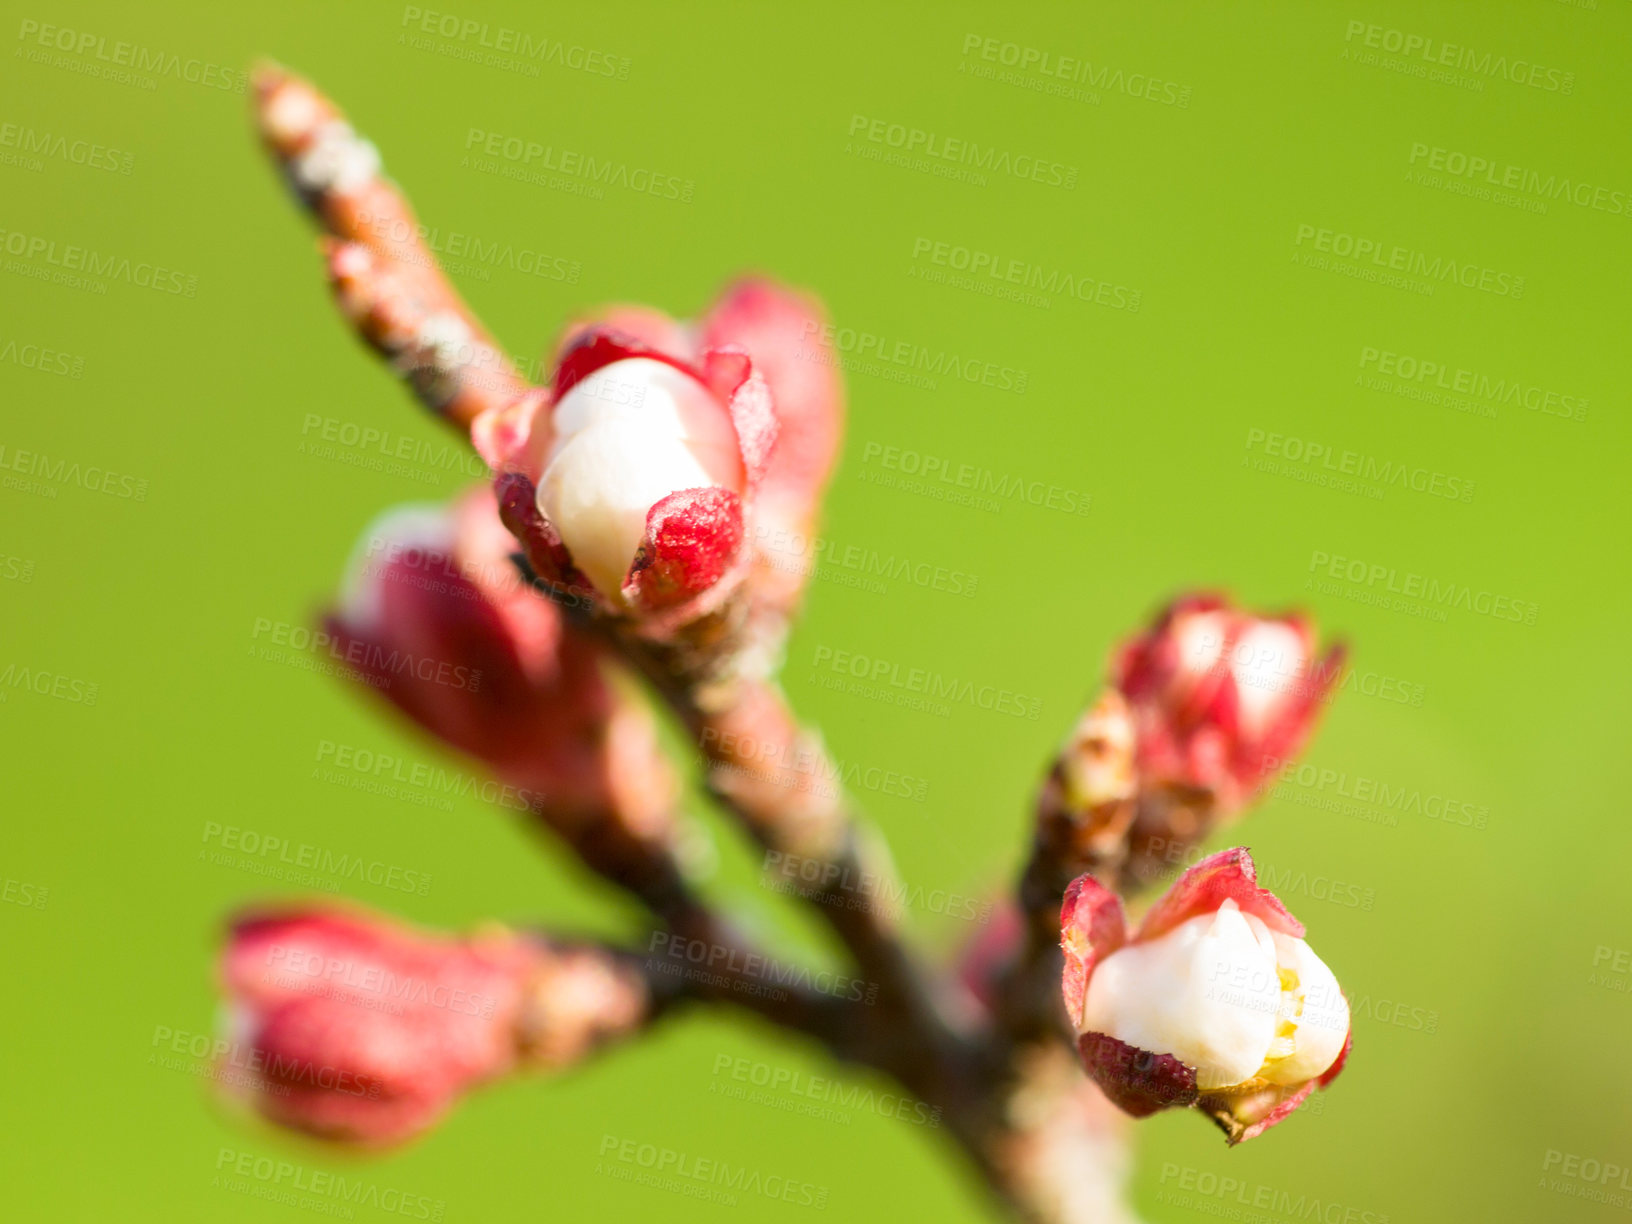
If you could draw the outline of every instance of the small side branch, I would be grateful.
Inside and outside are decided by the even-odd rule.
[[[265,142],[298,196],[327,234],[323,247],[340,310],[360,335],[394,367],[429,409],[463,431],[486,408],[506,406],[533,390],[448,281],[405,198],[383,174],[376,147],[356,133],[334,104],[307,82],[274,65],[262,65],[254,76],[258,121]]]

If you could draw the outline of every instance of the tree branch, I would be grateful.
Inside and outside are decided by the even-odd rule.
[[[305,81],[267,63],[254,76],[258,120],[264,141],[303,204],[330,236],[323,246],[340,310],[367,342],[386,358],[431,410],[463,430],[486,408],[507,406],[532,389],[457,293],[421,236],[420,227],[404,196],[382,175],[379,156],[373,145],[358,135],[333,103]]]
[[[660,924],[645,952],[626,952],[647,988],[653,1017],[684,1003],[730,1004],[818,1042],[837,1058],[882,1071],[935,1107],[1001,1207],[1036,1224],[1120,1224],[1124,1155],[1120,1120],[1061,1047],[1040,1003],[998,1004],[999,1027],[944,970],[927,964],[902,936],[898,907],[875,898],[900,896],[895,874],[872,831],[857,823],[819,736],[801,726],[771,675],[786,624],[786,604],[755,606],[746,590],[669,641],[658,642],[532,579],[576,620],[604,638],[655,687],[694,739],[707,765],[707,787],[773,862],[815,882],[797,893],[813,905],[877,994],[870,1003],[784,982],[775,963],[699,898],[672,850],[625,836],[616,818],[567,829],[565,839],[584,865],[640,901]],[[432,411],[465,431],[479,414],[547,394],[524,379],[444,276],[403,196],[381,175],[378,154],[313,87],[273,65],[255,77],[258,119],[268,147],[323,230],[328,270],[342,314]],[[1058,929],[1042,922],[1052,879],[1031,888],[1032,931],[1013,987],[1021,997],[1039,996]],[[857,887],[864,876],[876,882],[869,896]]]

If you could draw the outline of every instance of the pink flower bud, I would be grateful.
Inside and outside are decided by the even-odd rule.
[[[708,350],[694,366],[618,333],[584,332],[559,360],[549,403],[539,403],[501,462],[500,508],[539,576],[610,611],[683,623],[722,605],[746,573],[745,517],[776,434],[768,390],[745,353],[726,349]]]
[[[1112,657],[1110,684],[1080,719],[1058,755],[1038,799],[1037,852],[1031,869],[1033,902],[1051,904],[1068,881],[1084,871],[1113,871],[1126,886],[1152,882],[1187,860],[1192,848],[1216,827],[1240,813],[1303,748],[1341,675],[1342,647],[1317,657],[1313,627],[1301,616],[1255,617],[1234,609],[1218,596],[1190,595],[1172,603],[1149,630],[1123,645]]]
[[[231,1002],[235,1049],[248,1049],[255,1107],[273,1121],[326,1138],[368,1145],[397,1142],[430,1127],[469,1087],[507,1072],[516,1062],[524,999],[539,962],[537,953],[515,936],[463,941],[425,937],[392,925],[334,911],[246,917],[235,923],[222,962],[222,982]]]
[[[510,790],[506,806],[533,809],[557,822],[580,823],[612,811],[647,835],[665,835],[674,782],[656,743],[654,726],[645,708],[608,683],[605,654],[595,641],[570,625],[554,603],[525,585],[510,558],[517,544],[498,520],[492,490],[478,487],[449,506],[408,506],[389,512],[366,531],[356,550],[339,607],[327,620],[336,653],[365,683],[439,740],[479,760]]]
[[[693,620],[721,606],[751,573],[771,603],[786,605],[800,584],[761,564],[751,524],[763,532],[808,531],[837,454],[842,422],[842,400],[817,307],[766,281],[746,281],[732,288],[694,330],[645,307],[618,306],[570,329],[559,350],[550,395],[483,417],[472,430],[478,448],[498,472],[501,510],[540,576],[560,589],[578,592],[610,612],[636,616],[659,629]]]
[[[1125,698],[1134,722],[1137,768],[1144,781],[1209,791],[1223,812],[1236,810],[1251,798],[1282,764],[1298,754],[1307,741],[1323,704],[1339,679],[1343,650],[1338,646],[1318,658],[1314,628],[1303,616],[1258,617],[1239,610],[1217,595],[1192,595],[1178,599],[1161,614],[1153,628],[1122,646],[1113,667],[1113,684]]]
[[[588,332],[599,329],[623,333],[677,360],[696,361],[708,349],[735,348],[746,352],[769,388],[778,430],[756,497],[757,512],[780,527],[808,531],[838,456],[844,423],[843,386],[824,311],[817,300],[764,278],[747,277],[729,286],[695,326],[681,325],[659,311],[639,306],[613,306],[568,328],[559,349],[564,350]]]
[[[1065,962],[1061,990],[1085,1069],[1114,1103],[1136,1118],[1170,1107],[1196,1107],[1214,1119],[1232,1144],[1253,1138],[1292,1112],[1316,1086],[1326,1086],[1341,1070],[1351,1042],[1349,1006],[1333,974],[1304,942],[1305,929],[1269,891],[1258,888],[1251,854],[1240,847],[1211,856],[1184,873],[1131,934],[1119,899],[1089,875],[1077,878],[1066,892],[1061,918]]]
[[[221,961],[222,985],[229,999],[235,1064],[252,1079],[232,1081],[258,1111],[274,1122],[330,1140],[367,1145],[398,1143],[433,1126],[467,1090],[523,1066],[558,1067],[577,1060],[602,1041],[642,1025],[653,1006],[633,964],[596,946],[559,946],[496,929],[464,940],[430,936],[385,920],[335,910],[248,915],[235,923]]]

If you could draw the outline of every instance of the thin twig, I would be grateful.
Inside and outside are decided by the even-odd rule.
[[[357,134],[331,101],[305,81],[270,63],[255,72],[257,115],[264,140],[303,203],[330,236],[324,247],[339,306],[358,332],[397,369],[427,406],[456,426],[466,429],[481,411],[510,404],[532,389],[458,294],[422,237],[420,226],[405,198],[383,174],[375,147]]]

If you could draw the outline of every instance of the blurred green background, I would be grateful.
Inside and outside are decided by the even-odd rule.
[[[489,915],[612,934],[635,931],[636,915],[476,801],[370,793],[366,774],[321,759],[328,744],[436,763],[442,758],[293,650],[269,659],[263,623],[301,625],[332,591],[354,535],[387,504],[450,495],[468,479],[457,463],[384,461],[340,439],[371,428],[439,451],[444,438],[335,319],[311,235],[250,136],[240,74],[261,54],[305,72],[345,107],[432,227],[548,254],[571,274],[530,276],[496,258],[455,259],[456,280],[508,347],[534,354],[571,310],[618,298],[695,314],[737,270],[758,268],[817,291],[852,337],[849,437],[826,517],[834,548],[789,651],[787,687],[842,760],[922,779],[923,799],[861,793],[910,882],[984,896],[1016,871],[1040,767],[1100,679],[1107,648],[1177,588],[1218,583],[1260,606],[1304,605],[1354,646],[1356,684],[1335,703],[1307,762],[1241,830],[1356,1001],[1356,1055],[1321,1108],[1234,1152],[1199,1118],[1172,1113],[1141,1125],[1133,1198],[1147,1219],[1178,1222],[1244,1211],[1209,1175],[1321,1203],[1319,1220],[1605,1220],[1632,1198],[1597,1162],[1632,1166],[1625,819],[1627,316],[1632,199],[1627,9],[1618,3],[1141,5],[1137,15],[1075,5],[608,6],[328,4],[258,6],[51,4],[12,11],[0,117],[0,377],[5,388],[0,715],[7,777],[3,858],[5,1215],[14,1219],[282,1220],[295,1210],[213,1184],[223,1148],[337,1170],[441,1204],[448,1221],[661,1213],[670,1220],[796,1218],[804,1209],[763,1200],[716,1208],[596,1172],[601,1135],[657,1142],[825,1186],[840,1218],[988,1218],[934,1130],[858,1111],[818,1120],[721,1096],[723,1056],[823,1075],[820,1057],[742,1020],[696,1016],[564,1080],[512,1083],[477,1095],[425,1143],[358,1167],[222,1112],[196,1058],[159,1055],[216,1025],[211,969],[224,914],[256,897],[300,894],[222,847],[210,821],[430,874],[424,896],[342,879],[322,887],[427,924],[458,929]],[[466,161],[472,129],[552,144],[689,183],[689,200],[516,181]],[[1005,687],[1040,703],[1036,720],[964,705],[911,711],[848,689],[823,648]],[[719,889],[788,954],[826,955],[712,815]],[[893,124],[1042,160],[1041,182],[995,168],[971,179],[892,160]],[[847,546],[974,576],[973,594],[855,577]],[[875,360],[861,333],[991,366],[995,387]],[[488,63],[469,23],[526,33],[544,59]],[[907,478],[927,460],[988,487],[971,505]],[[956,275],[975,256],[1033,282],[1026,300]],[[974,932],[954,915],[915,913],[924,942],[949,950]],[[1405,484],[1325,479],[1326,457],[1408,473]],[[1397,607],[1387,588],[1430,579],[1459,595]],[[117,69],[126,42],[157,71]],[[108,273],[62,275],[92,250]]]

